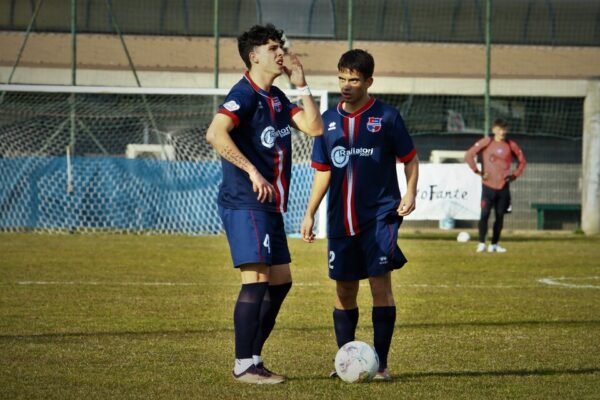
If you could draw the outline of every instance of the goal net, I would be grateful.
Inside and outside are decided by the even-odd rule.
[[[228,91],[217,89],[167,89],[2,85],[0,89],[0,231],[37,230],[51,232],[72,232],[105,231],[143,233],[219,234],[222,229],[216,206],[218,187],[222,177],[219,156],[205,140],[205,132],[218,106]],[[310,162],[312,140],[303,134],[297,133],[293,137],[293,162],[288,211],[285,215],[286,229],[289,234],[299,232],[312,181]],[[315,91],[314,95],[323,110],[327,105],[327,92]],[[287,92],[292,101],[297,101],[297,93],[292,90]]]

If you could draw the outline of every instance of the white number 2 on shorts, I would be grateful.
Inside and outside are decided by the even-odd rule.
[[[335,259],[335,253],[334,251],[330,251],[329,254],[329,269],[334,269],[333,263]]]
[[[269,255],[271,252],[270,243],[270,239],[269,234],[266,234],[263,242],[263,246],[267,248]]]

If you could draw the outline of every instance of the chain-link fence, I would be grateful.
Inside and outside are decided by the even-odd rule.
[[[294,40],[359,41],[473,45],[484,45],[486,38],[486,8],[488,0],[365,0],[169,0],[0,0],[0,31],[10,34],[27,32],[67,35],[71,32],[116,37],[119,30],[125,37],[180,38],[215,37],[233,38],[253,24],[273,22]],[[511,135],[523,149],[529,164],[524,176],[514,184],[515,215],[505,221],[507,228],[536,228],[536,211],[529,207],[533,202],[580,203],[580,186],[584,95],[564,94],[563,86],[570,84],[568,80],[545,79],[545,95],[522,95],[496,81],[496,89],[500,88],[501,96],[492,91],[488,106],[483,94],[451,94],[441,85],[439,93],[426,94],[405,89],[372,94],[399,108],[415,140],[421,160],[427,162],[432,149],[464,150],[485,132],[486,109],[492,117],[503,117],[509,122]],[[595,48],[600,46],[600,2],[593,0],[496,0],[491,3],[491,45]],[[150,99],[155,106],[160,103],[169,115],[178,115],[180,119],[169,118],[172,124],[182,123],[201,109],[192,98],[164,96]],[[104,151],[93,139],[109,119],[107,115],[91,123],[86,122],[85,109],[78,107],[78,129],[82,131],[76,151],[86,148]],[[50,114],[31,122],[20,128],[20,142],[35,139],[36,143],[45,142],[38,130],[57,119]],[[577,225],[578,215],[557,214],[547,221],[549,227],[573,228]],[[112,125],[118,121],[122,132],[144,132],[137,119],[119,118],[110,120]],[[9,101],[0,104],[1,115],[15,115]],[[140,109],[127,111],[129,106],[123,102],[124,115],[147,112],[141,103],[136,103]],[[52,114],[53,100],[35,106]],[[8,62],[4,57],[4,68],[18,64],[18,56]],[[53,125],[44,135],[51,135],[59,128]],[[124,97],[110,99],[106,97],[100,101],[124,101]],[[332,94],[329,104],[335,104],[339,98]],[[215,58],[213,54],[202,54],[203,59]],[[444,75],[444,67],[440,64],[438,74]],[[113,144],[125,139],[116,135]],[[509,83],[514,86],[520,84],[518,79]],[[449,80],[460,76],[445,75]],[[167,47],[167,41],[156,42]]]

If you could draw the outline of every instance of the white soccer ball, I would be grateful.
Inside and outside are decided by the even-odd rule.
[[[458,234],[457,239],[458,242],[466,242],[470,240],[470,236],[468,232],[463,231]]]
[[[377,354],[373,348],[365,342],[359,341],[353,341],[347,343],[340,348],[337,353],[335,359],[335,369],[339,377],[344,381],[350,383],[354,383],[363,382],[372,379],[376,374],[379,367],[379,359]]]

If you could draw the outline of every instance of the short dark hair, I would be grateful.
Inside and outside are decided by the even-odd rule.
[[[496,118],[493,120],[492,127],[493,127],[497,126],[503,129],[507,129],[508,127],[508,123],[505,119],[501,118]]]
[[[247,68],[250,69],[251,65],[249,55],[253,51],[255,47],[266,44],[269,40],[273,40],[283,46],[284,42],[283,37],[283,31],[278,29],[273,24],[267,24],[263,26],[259,25],[252,26],[248,31],[243,33],[237,38],[238,42],[238,51]]]
[[[374,70],[374,60],[371,54],[364,50],[358,49],[354,49],[346,52],[341,56],[338,65],[338,71],[347,70],[361,73],[364,79],[372,78]]]

